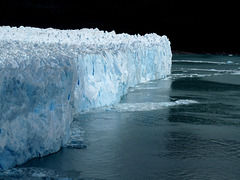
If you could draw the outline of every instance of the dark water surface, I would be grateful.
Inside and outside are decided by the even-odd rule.
[[[129,90],[128,94],[124,97],[119,105],[76,116],[72,125],[72,135],[71,140],[82,141],[88,148],[82,149],[63,148],[59,153],[39,159],[34,159],[19,167],[2,175],[4,178],[19,177],[45,178],[50,177],[84,179],[118,179],[122,180],[135,179],[240,179],[240,56],[187,55],[174,55],[173,61],[172,75],[164,79],[143,84]]]

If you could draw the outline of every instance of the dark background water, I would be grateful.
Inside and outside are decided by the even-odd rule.
[[[78,149],[64,148],[56,154],[38,159],[34,159],[19,167],[3,174],[0,178],[21,177],[43,178],[50,177],[62,177],[86,179],[238,179],[240,175],[240,104],[240,56],[187,55],[173,55],[173,62],[172,75],[164,79],[143,84],[129,90],[128,94],[122,98],[122,103],[109,111],[91,112],[76,116],[72,125],[72,139],[81,141],[88,147],[84,149]],[[121,110],[121,104],[126,106],[131,105],[131,110]],[[177,104],[178,100],[186,100],[185,104]],[[149,110],[153,106],[158,106],[156,110]],[[139,102],[141,106],[146,109],[139,109]]]

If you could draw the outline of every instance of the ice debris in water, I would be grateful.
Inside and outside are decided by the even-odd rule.
[[[0,170],[4,170],[11,167],[21,164],[32,158],[46,155],[57,151],[63,146],[67,144],[70,134],[70,125],[73,118],[73,114],[99,107],[118,103],[121,97],[127,93],[128,88],[147,81],[162,78],[169,74],[171,70],[171,58],[172,56],[169,39],[165,36],[159,36],[156,34],[147,34],[143,36],[138,35],[118,34],[114,32],[106,32],[95,29],[67,30],[43,29],[27,27],[13,28],[5,26],[0,28],[0,127]]]
[[[70,141],[66,147],[72,149],[86,149],[87,147],[85,144],[84,145],[82,141]]]

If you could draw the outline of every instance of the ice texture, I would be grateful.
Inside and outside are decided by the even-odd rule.
[[[39,44],[37,47],[30,43],[16,42],[12,41],[6,42],[1,41],[0,68],[0,169],[6,169],[22,163],[31,158],[46,155],[58,151],[61,147],[67,143],[70,131],[69,127],[73,117],[74,92],[76,81],[76,65],[67,56],[57,49],[57,46]]]
[[[127,93],[128,88],[147,81],[162,78],[169,74],[171,69],[171,58],[172,56],[169,39],[165,36],[159,36],[156,34],[147,34],[143,36],[138,35],[118,34],[114,32],[106,32],[95,29],[67,30],[43,29],[27,27],[13,28],[6,26],[0,27],[0,170],[4,170],[23,163],[32,158],[46,155],[58,151],[61,147],[66,145],[70,134],[69,129],[73,118],[73,114],[99,107],[106,106],[118,103],[123,95]]]
[[[166,36],[161,37],[155,34],[150,34],[143,36],[132,36],[125,34],[121,34],[117,35],[113,32],[108,34],[109,36],[104,39],[107,45],[105,46],[102,45],[90,53],[83,53],[78,55],[77,60],[78,85],[75,90],[75,112],[77,113],[98,107],[107,106],[118,103],[121,97],[126,94],[129,87],[133,87],[137,84],[165,77],[165,76],[170,74],[171,68],[171,58],[172,56],[170,47],[170,43]],[[101,38],[99,38],[99,42],[101,42]]]

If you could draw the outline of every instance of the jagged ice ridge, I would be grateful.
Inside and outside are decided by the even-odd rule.
[[[138,35],[118,34],[114,32],[106,32],[95,29],[67,30],[43,29],[27,27],[13,28],[5,26],[0,28],[0,170],[4,170],[11,167],[21,164],[32,158],[46,155],[57,151],[66,144],[69,138],[70,130],[70,125],[73,118],[73,114],[99,107],[106,106],[118,103],[121,97],[127,93],[128,88],[140,83],[162,78],[169,74],[171,69],[171,58],[172,56],[169,39],[165,36],[159,36],[156,34],[147,34],[143,36]]]

